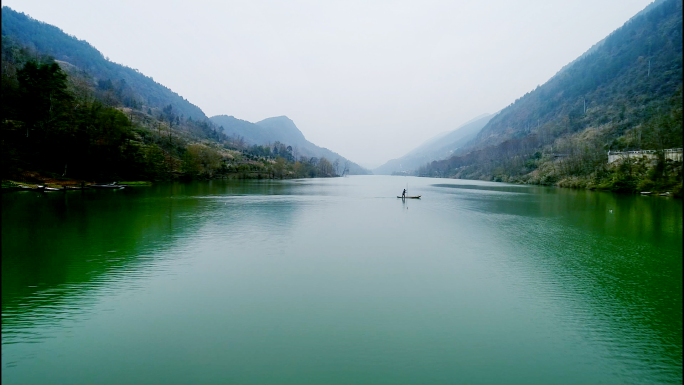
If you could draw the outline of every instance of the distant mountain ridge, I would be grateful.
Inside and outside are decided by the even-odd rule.
[[[301,132],[296,126],[293,121],[286,116],[275,117],[267,118],[255,123],[258,126],[268,131],[276,140],[293,145],[303,145],[310,144]]]
[[[417,147],[405,155],[411,155],[425,151],[435,144],[440,142],[443,146],[446,142],[450,143],[458,139],[462,135],[456,134],[456,130],[457,131],[473,122],[477,121],[490,115],[491,114],[485,113],[473,118],[463,123],[453,130],[447,131],[442,132],[427,140]]]
[[[297,158],[301,156],[322,158],[320,157],[324,157],[332,162],[338,159],[343,163],[348,160],[344,157],[326,148],[320,147],[308,141],[297,127],[293,121],[286,116],[272,117],[253,123],[230,116],[224,115],[218,115],[210,118],[213,123],[224,128],[225,135],[242,137],[246,141],[251,144],[261,145],[272,144],[277,141],[287,145],[292,146]],[[369,171],[355,163],[350,161],[349,166],[349,174],[369,174]]]
[[[411,172],[422,166],[432,161],[444,159],[451,155],[455,151],[467,144],[470,140],[474,139],[477,134],[492,118],[496,114],[490,114],[484,113],[464,123],[457,128],[451,131],[441,133],[429,139],[419,146],[405,155],[399,158],[391,160],[372,170],[376,174],[384,174],[388,175],[394,172]]]

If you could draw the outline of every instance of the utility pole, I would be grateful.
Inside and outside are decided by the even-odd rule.
[[[651,59],[649,58],[648,66],[648,70],[647,77],[650,77],[650,73]]]
[[[586,114],[586,100],[584,97],[583,101],[584,99],[584,114]]]

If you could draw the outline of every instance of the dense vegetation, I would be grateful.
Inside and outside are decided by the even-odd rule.
[[[155,180],[177,178],[210,178],[214,177],[255,178],[326,177],[339,175],[340,163],[317,158],[295,159],[291,148],[279,142],[266,146],[252,146],[228,136],[208,119],[194,119],[178,112],[171,103],[160,109],[154,109],[124,80],[99,79],[69,63],[58,61],[34,48],[21,45],[12,36],[2,36],[2,107],[0,119],[2,123],[2,180],[32,180],[36,182],[48,180]]]
[[[266,141],[260,145],[251,144],[209,120],[199,108],[136,70],[111,62],[88,43],[66,34],[57,28],[3,6],[2,11],[2,107],[0,119],[2,126],[2,179],[67,184],[75,179],[92,181],[131,180],[157,180],[179,178],[211,178],[215,177],[250,178],[332,177],[349,171],[350,162],[331,162],[323,157],[303,156],[284,143]]]
[[[607,189],[626,191],[672,191],[681,195],[682,181],[682,163],[667,160],[662,150],[682,147],[682,0],[667,0],[653,5],[627,23],[543,85],[525,95],[503,110],[484,127],[476,139],[450,159],[433,162],[420,169],[417,174],[424,176],[436,176]],[[616,151],[637,150],[656,150],[658,155],[655,163],[628,159],[608,165],[608,150]]]

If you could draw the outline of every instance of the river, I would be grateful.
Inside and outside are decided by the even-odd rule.
[[[475,181],[389,176],[354,176],[345,178],[272,181],[220,181],[162,184],[114,191],[20,192],[2,194],[2,384],[187,384],[191,383],[276,384],[682,384],[682,200]],[[422,195],[420,201],[396,199],[406,186],[410,195]]]

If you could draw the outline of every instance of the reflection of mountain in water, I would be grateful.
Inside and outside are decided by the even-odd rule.
[[[522,193],[531,193],[531,189],[529,186],[517,185],[506,185],[502,184],[490,185],[481,185],[459,184],[432,184],[433,187],[447,188],[464,189],[468,190],[491,191],[501,192]]]
[[[45,194],[29,192],[2,195],[2,282],[3,344],[27,338],[21,330],[38,324],[46,324],[87,310],[95,299],[89,292],[148,275],[157,262],[173,257],[174,249],[194,241],[205,225],[219,217],[233,227],[254,228],[273,225],[289,230],[297,205],[295,200],[273,199],[260,205],[244,205],[245,198],[289,194],[294,186],[273,181],[214,181],[186,184],[162,184],[147,188],[133,188],[117,191],[92,191]]]
[[[670,200],[599,192],[531,186],[510,186],[490,183],[481,185],[433,184],[432,187],[447,188],[461,194],[461,205],[471,201],[475,210],[490,215],[491,225],[509,250],[525,250],[525,255],[506,255],[499,258],[513,277],[525,277],[541,286],[532,295],[565,304],[563,311],[567,316],[558,322],[578,330],[593,331],[583,337],[589,341],[610,341],[620,347],[620,355],[630,350],[636,356],[645,352],[652,360],[649,366],[660,368],[663,378],[681,377],[682,372],[673,372],[668,362],[682,362],[682,249],[681,240],[682,226],[681,203]],[[472,190],[505,192],[497,198],[489,194],[480,194]],[[644,363],[634,359],[635,368],[650,370]],[[618,361],[625,358],[607,353],[609,357]],[[678,206],[678,215],[672,215],[673,205]],[[668,344],[654,344],[654,338]],[[510,194],[506,192],[528,192],[523,194]]]

